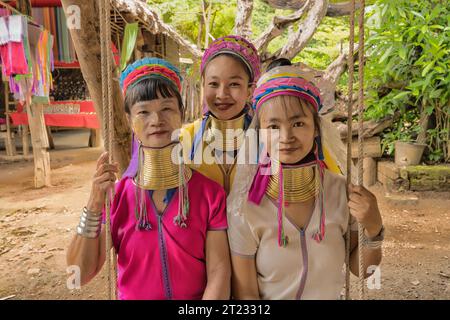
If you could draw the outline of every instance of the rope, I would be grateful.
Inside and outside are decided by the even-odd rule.
[[[358,23],[359,27],[359,63],[358,74],[359,80],[358,109],[358,144],[357,185],[363,185],[363,122],[364,100],[364,24],[365,0],[362,0]],[[348,115],[347,126],[347,185],[351,185],[351,179],[352,175],[351,168],[352,156],[351,158],[352,136],[353,93],[354,67],[354,40],[355,18],[355,0],[351,0],[350,23],[350,31],[348,64],[349,68],[347,117]],[[358,222],[358,254],[359,266],[358,271],[358,291],[360,300],[364,300],[364,278],[365,274],[364,267],[364,254],[362,245],[364,238],[364,227]],[[349,215],[346,237],[346,268],[345,299],[350,299],[350,248],[351,220]]]
[[[348,64],[349,77],[348,82],[348,101],[347,108],[348,112],[347,117],[347,166],[347,186],[349,187],[351,183],[351,178],[352,174],[351,170],[352,158],[351,154],[352,140],[352,125],[353,103],[353,91],[354,69],[354,39],[355,17],[355,0],[351,0],[350,23],[349,47]],[[345,300],[350,300],[350,251],[351,219],[349,214],[346,236],[346,257],[345,261],[346,265]]]
[[[114,128],[114,110],[112,82],[113,71],[113,67],[112,63],[113,59],[113,55],[110,43],[112,38],[111,32],[110,13],[110,1],[106,0],[106,5],[105,9],[106,13],[106,19],[105,17],[107,36],[108,41],[107,52],[107,64],[108,70],[107,74],[108,78],[108,93],[109,117],[108,121],[109,129],[109,147],[110,145],[109,162],[112,163],[113,161],[113,154]],[[113,297],[115,299],[117,299],[117,256],[113,250],[112,261],[112,268],[113,276],[112,274]],[[114,199],[115,191],[113,188],[111,191],[110,199]]]
[[[358,181],[358,185],[363,185],[363,122],[364,100],[364,24],[365,0],[361,0],[361,8],[359,18],[359,69],[358,67],[359,75],[359,86],[358,109]],[[358,234],[359,244],[358,248],[359,264],[359,298],[360,300],[364,299],[364,275],[365,277],[363,248],[362,244],[364,239],[364,227],[358,222]]]
[[[112,155],[113,133],[113,111],[112,88],[112,67],[111,63],[112,55],[110,45],[111,34],[110,17],[110,5],[109,0],[99,0],[100,31],[101,57],[102,92],[102,104],[103,126],[103,133],[105,150],[109,153],[108,163],[112,163],[113,159]],[[117,287],[116,282],[117,268],[116,256],[113,251],[112,256],[113,261],[111,264],[111,252],[114,248],[110,249],[111,245],[111,232],[110,228],[111,200],[114,196],[114,190],[106,197],[106,221],[105,225],[106,233],[106,260],[108,291],[108,300],[116,299],[116,291]]]

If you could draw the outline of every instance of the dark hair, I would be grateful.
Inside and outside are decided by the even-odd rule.
[[[253,78],[252,73],[248,66],[247,65],[242,59],[238,57],[234,54],[226,52],[222,52],[218,54],[214,56],[212,56],[214,57],[207,62],[209,63],[218,57],[224,55],[229,57],[240,63],[241,65],[244,69],[249,78],[249,83],[252,83],[254,79]],[[206,70],[206,66],[205,69],[203,70]]]
[[[286,58],[279,58],[274,60],[267,66],[266,72],[276,67],[283,66],[291,66],[292,64],[290,60]]]
[[[162,78],[158,78],[153,78],[145,79],[129,87],[126,93],[124,101],[125,109],[126,113],[130,114],[131,108],[133,105],[141,101],[148,101],[157,99],[162,98],[176,98],[178,101],[179,109],[183,120],[184,112],[184,108],[182,100],[180,93],[175,85],[167,80]]]

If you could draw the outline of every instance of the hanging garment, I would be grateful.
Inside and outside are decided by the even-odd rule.
[[[58,45],[60,41],[58,36],[56,24],[56,18],[55,16],[56,8],[49,8],[49,12],[51,25],[50,28],[51,32],[55,39],[55,43],[56,42],[53,47],[53,55],[55,59],[59,61],[59,49]]]
[[[23,43],[19,42],[9,42],[6,44],[0,46],[0,55],[2,63],[2,71],[5,76],[10,76],[14,74],[27,74],[29,70],[28,69],[28,65],[24,50]]]
[[[20,15],[12,15],[10,16],[9,17],[9,26],[8,24],[9,32],[9,40],[15,42],[20,42],[22,41],[23,27],[23,22],[24,16]]]
[[[36,48],[36,60],[34,76],[35,90],[35,95],[42,97],[49,97],[49,92],[52,86],[52,80],[51,69],[52,71],[50,52],[51,54],[52,37],[47,30],[43,30],[40,35]]]
[[[29,69],[26,57],[24,45],[24,36],[27,23],[26,18],[20,15],[14,15],[7,17],[0,17],[0,56],[2,63],[2,71],[5,76],[10,76],[14,74],[25,74],[29,73]]]
[[[2,17],[4,16],[0,17],[0,46],[9,42],[9,33],[7,25],[6,17]]]
[[[67,62],[68,63],[72,62],[70,56],[69,40],[70,40],[68,31],[67,26],[66,18],[62,8],[58,8],[57,14],[58,18],[58,22],[59,32],[61,36],[60,38],[61,44],[61,61]]]

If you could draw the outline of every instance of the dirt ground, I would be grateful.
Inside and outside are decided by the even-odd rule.
[[[33,189],[33,162],[0,163],[0,299],[105,299],[107,286],[104,271],[90,283],[80,289],[69,290],[66,283],[69,275],[66,271],[65,251],[72,237],[80,215],[81,209],[87,200],[96,159],[102,151],[100,148],[87,148],[88,132],[79,130],[56,133],[54,137],[56,149],[51,152],[52,180],[53,187]],[[376,194],[383,217],[386,231],[381,269],[381,289],[366,290],[368,299],[450,299],[450,192],[433,192],[413,193],[420,198],[417,204],[391,204],[386,201],[382,186],[376,185],[370,189]],[[351,291],[355,292],[355,285]]]

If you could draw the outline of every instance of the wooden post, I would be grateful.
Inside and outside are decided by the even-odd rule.
[[[10,103],[9,98],[9,86],[8,82],[4,82],[5,90],[5,110],[6,130],[7,128],[6,135],[5,144],[6,152],[7,156],[12,156],[16,155],[16,150],[15,139],[13,140],[14,136],[15,135],[11,133],[10,122],[10,118],[9,114],[10,112],[9,107]]]
[[[29,141],[28,139],[29,129],[28,125],[22,125],[22,142],[23,156],[28,156],[29,154]]]
[[[89,143],[88,146],[91,147],[100,147],[102,144],[102,136],[100,130],[101,129],[90,129]]]
[[[49,142],[49,147],[51,150],[55,149],[54,141],[51,133],[51,129],[50,126],[46,126],[47,137]]]
[[[365,187],[369,187],[375,184],[377,180],[377,162],[374,158],[368,157],[367,157],[363,159],[363,167],[364,173],[363,180],[363,184]]]
[[[31,136],[33,151],[35,169],[34,184],[35,188],[40,188],[46,186],[51,186],[50,171],[50,156],[47,150],[49,146],[48,136],[46,130],[42,104],[36,104],[30,105],[31,97],[26,100],[26,107]]]
[[[373,137],[367,138],[364,140],[364,144],[363,157],[366,158],[368,157],[373,158],[379,158],[382,156],[381,143],[381,139],[378,135]],[[353,159],[358,158],[358,143],[357,139],[353,139],[352,142],[352,157]]]

